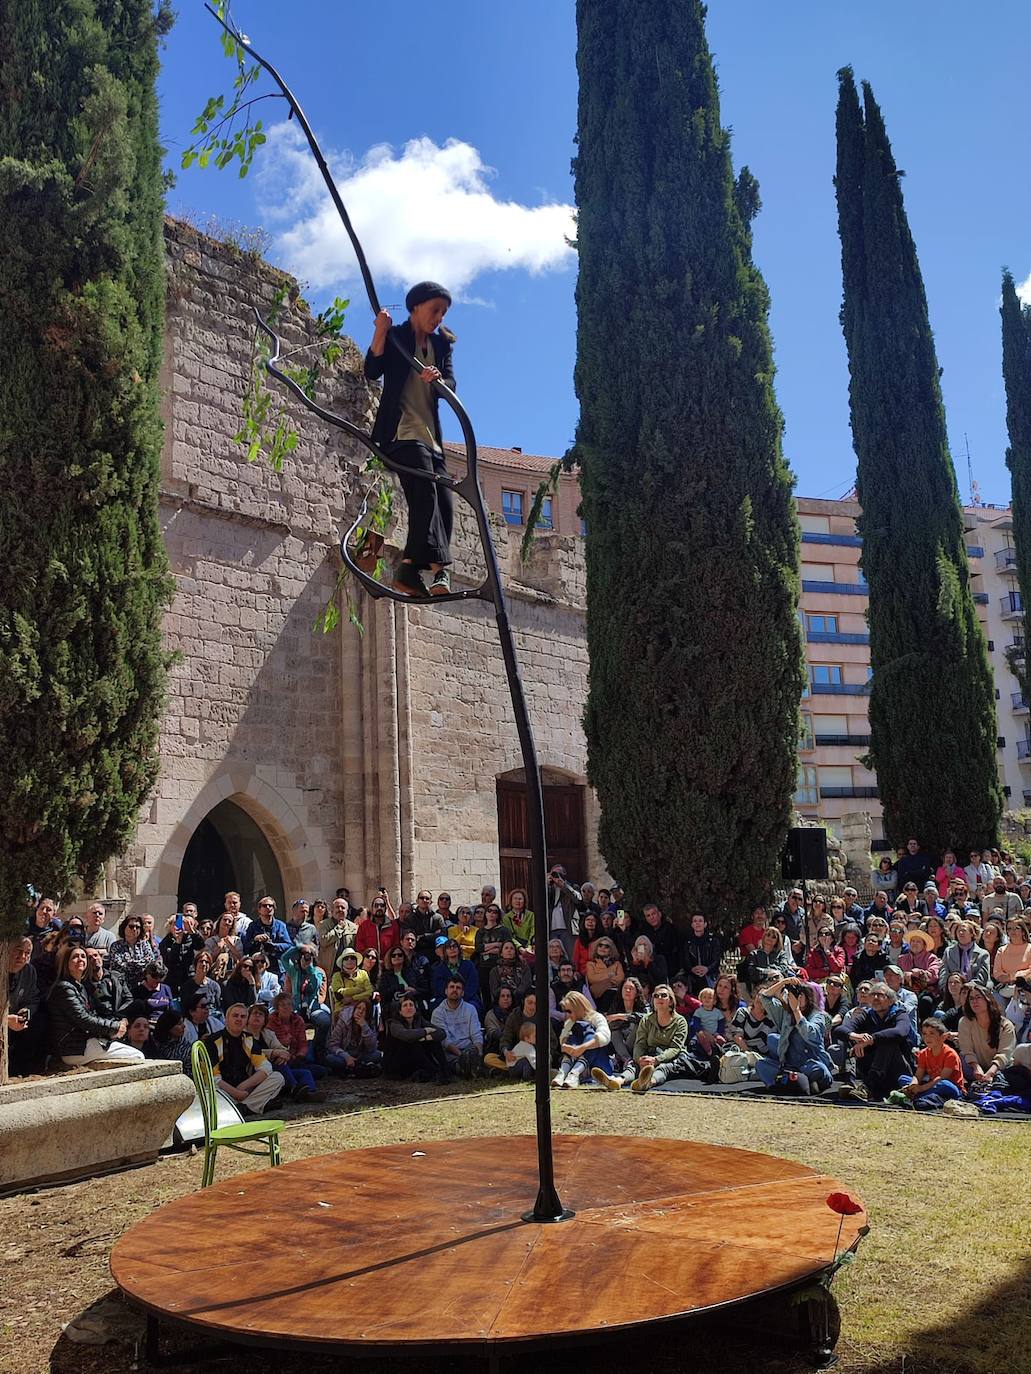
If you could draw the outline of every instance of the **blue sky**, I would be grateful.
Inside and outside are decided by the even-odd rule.
[[[1008,264],[1020,283],[1031,278],[1031,181],[1027,166],[1031,8],[1024,0],[998,0],[975,11],[955,0],[867,0],[851,6],[820,0],[711,0],[707,27],[720,78],[723,122],[732,128],[734,164],[748,163],[760,181],[764,208],[755,226],[755,255],[770,287],[779,401],[786,420],[785,447],[803,495],[841,495],[854,480],[844,347],[837,318],[841,291],[833,191],[835,71],[847,62],[874,85],[892,139],[928,294],[961,493],[968,500],[964,433],[983,500],[1009,500],[998,312],[1000,270]],[[385,304],[403,300],[404,281],[432,273],[461,289],[449,320],[459,337],[455,370],[481,444],[560,454],[574,437],[575,257],[564,248],[576,117],[575,29],[572,0],[523,0],[509,5],[453,0],[443,10],[385,0],[375,7],[349,0],[234,0],[236,20],[292,84],[353,201]],[[372,324],[349,258],[332,235],[321,192],[289,134],[276,136],[256,172],[242,182],[233,171],[180,171],[168,208],[264,225],[275,237],[269,257],[309,281],[312,300],[350,294],[349,330],[364,346]],[[178,20],[163,55],[162,133],[174,169],[204,99],[227,88],[232,75],[200,0],[180,0]],[[407,207],[413,185],[442,206],[436,238]],[[267,103],[266,124],[282,120],[281,104]]]

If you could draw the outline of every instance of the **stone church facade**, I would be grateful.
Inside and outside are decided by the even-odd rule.
[[[168,646],[177,651],[160,738],[161,772],[131,848],[109,871],[104,896],[165,917],[191,897],[210,915],[228,886],[240,889],[246,908],[265,889],[289,903],[297,895],[330,897],[343,885],[363,904],[382,882],[394,897],[413,895],[420,886],[451,890],[456,904],[476,896],[485,881],[504,887],[526,871],[520,815],[521,761],[490,607],[460,602],[446,609],[360,600],[364,635],[343,621],[330,635],[313,628],[336,585],[340,564],[338,542],[359,503],[361,453],[302,411],[295,414],[301,441],[279,474],[234,443],[252,355],[253,306],[266,309],[286,278],[179,223],[167,223],[169,286],[163,393],[165,436],[161,477],[161,518],[177,592],[164,624]],[[605,876],[596,841],[596,802],[585,780],[585,744],[580,724],[587,672],[582,541],[572,533],[541,534],[528,564],[519,560],[519,532],[493,520],[547,793],[556,853],[581,868],[574,877]],[[353,345],[335,370],[330,405],[360,422],[374,412],[375,395],[361,376],[361,354]],[[471,520],[458,518],[455,571],[474,577],[478,558]],[[284,349],[304,341],[303,307],[295,306],[283,321]]]

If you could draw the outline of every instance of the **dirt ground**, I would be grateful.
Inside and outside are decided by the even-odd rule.
[[[1027,1318],[1031,1296],[1031,1246],[1022,1186],[1031,1139],[1026,1126],[759,1100],[656,1094],[645,1099],[584,1090],[554,1099],[556,1131],[660,1135],[765,1150],[832,1172],[865,1199],[872,1227],[856,1261],[834,1282],[843,1322],[838,1369],[860,1374],[1031,1374]],[[116,1296],[108,1268],[109,1249],[119,1235],[165,1202],[199,1188],[201,1157],[179,1154],[137,1170],[0,1200],[0,1254],[4,1266],[0,1304],[0,1371],[4,1374],[128,1374],[137,1369],[136,1343],[142,1336],[142,1320]],[[531,1089],[480,1085],[464,1092],[374,1083],[339,1092],[323,1107],[294,1111],[282,1139],[284,1160],[373,1145],[496,1133],[502,1156],[504,1136],[534,1130]],[[710,1334],[676,1327],[642,1345],[611,1340],[599,1352],[534,1357],[535,1374],[568,1373],[570,1359],[591,1358],[592,1374],[665,1373],[693,1365],[698,1348],[717,1349],[720,1364],[744,1362],[769,1374],[798,1374],[809,1365],[750,1328],[749,1318],[712,1325]],[[311,1374],[340,1368],[340,1361],[238,1352],[226,1361],[177,1365],[186,1374],[244,1364],[255,1374]],[[433,1374],[486,1367],[479,1361],[460,1363],[445,1355],[409,1365],[368,1361],[368,1373]],[[249,1159],[222,1152],[218,1177],[249,1168]],[[632,1292],[619,1291],[612,1301],[632,1304]],[[475,1285],[483,1276],[465,1275],[458,1279]]]

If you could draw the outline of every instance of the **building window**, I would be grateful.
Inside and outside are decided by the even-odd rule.
[[[835,685],[843,684],[843,671],[841,665],[811,664],[809,671],[812,684]]]
[[[587,537],[587,522],[582,516],[580,519],[580,537]]]
[[[838,619],[837,615],[811,614],[807,617],[809,631],[815,633],[838,633]]]
[[[824,534],[830,534],[830,523],[829,516],[799,513],[799,523],[802,531],[807,533]]]
[[[801,574],[804,581],[812,581],[832,582],[835,580],[834,573],[834,564],[808,562],[803,561],[801,567]]]
[[[851,788],[853,784],[853,775],[851,767],[837,766],[824,767],[819,770],[819,776],[820,786],[824,788]]]
[[[817,770],[815,766],[801,765],[798,771],[797,788],[794,799],[795,805],[805,805],[814,806],[819,804],[819,791]]]
[[[551,530],[554,528],[553,515],[553,497],[547,496],[542,499],[541,507],[537,522],[537,528],[543,530]]]
[[[815,743],[812,714],[808,712],[801,712],[801,730],[799,747],[801,751],[812,751],[815,747]]]
[[[522,526],[524,522],[524,493],[520,491],[502,490],[502,512],[505,520],[509,525]]]

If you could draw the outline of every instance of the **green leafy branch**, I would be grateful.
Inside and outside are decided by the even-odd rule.
[[[182,169],[188,169],[196,163],[201,169],[211,166],[221,170],[238,158],[240,178],[248,174],[256,151],[267,139],[261,119],[255,120],[246,112],[263,100],[284,98],[279,92],[270,92],[248,98],[248,92],[261,74],[261,66],[256,63],[248,63],[246,50],[229,32],[223,31],[221,37],[222,48],[227,58],[235,62],[238,71],[233,83],[233,96],[227,109],[225,95],[209,97],[191,131],[197,138],[183,153],[181,163]],[[217,0],[213,7],[221,19],[228,22],[229,0]],[[246,114],[242,126],[237,126],[237,120]]]
[[[562,473],[572,473],[580,465],[574,446],[550,467],[546,477],[541,481],[534,494],[520,546],[520,557],[524,562],[530,557],[545,501],[548,497],[557,498]]]

